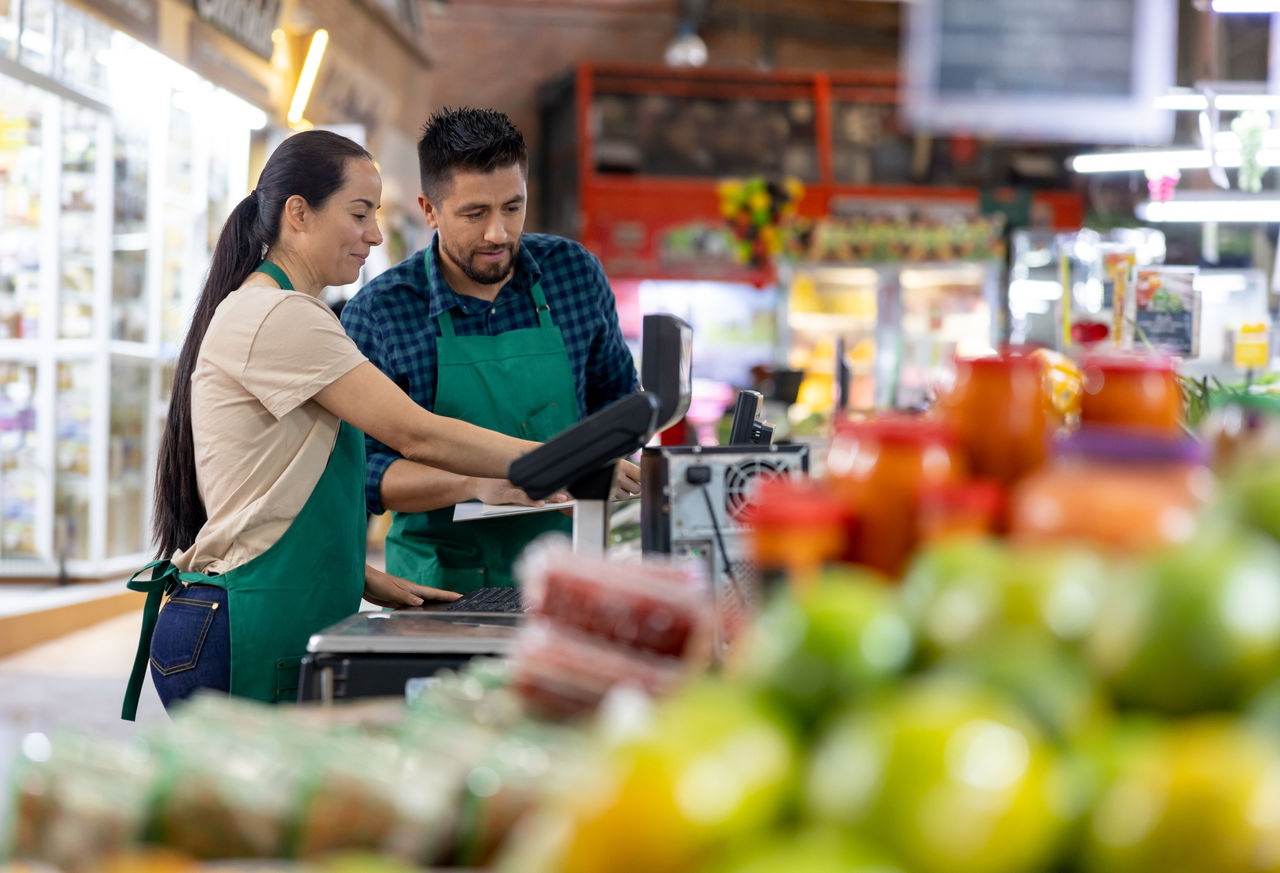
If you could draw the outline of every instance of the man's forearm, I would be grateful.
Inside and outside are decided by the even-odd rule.
[[[423,512],[450,506],[475,497],[476,480],[471,477],[463,476],[405,459],[398,459],[387,468],[381,481],[380,492],[383,505],[385,509],[407,512]]]

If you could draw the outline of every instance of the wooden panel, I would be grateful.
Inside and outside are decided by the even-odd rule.
[[[124,591],[118,594],[39,610],[0,617],[0,658],[131,611],[141,611],[146,596],[140,592]]]

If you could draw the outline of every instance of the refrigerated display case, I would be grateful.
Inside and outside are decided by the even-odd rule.
[[[841,361],[848,374],[847,406],[851,411],[922,406],[933,398],[937,388],[951,377],[953,357],[984,354],[998,345],[1002,335],[1001,263],[981,261],[944,263],[844,264],[788,264],[779,273],[786,292],[780,319],[788,366],[805,373],[796,402],[821,415],[831,411],[837,399],[838,366]]]
[[[148,556],[152,478],[173,364],[209,256],[211,236],[247,187],[251,129],[266,123],[264,114],[73,6],[52,2],[23,4],[34,17],[23,21],[22,45],[58,60],[24,70],[20,78],[0,74],[0,475],[0,577],[37,578],[59,576],[96,578],[137,568]]]

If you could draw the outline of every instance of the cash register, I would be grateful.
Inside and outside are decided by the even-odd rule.
[[[609,499],[618,461],[642,448],[657,431],[677,422],[687,411],[691,394],[691,326],[672,314],[645,315],[642,342],[642,391],[620,398],[517,460],[509,467],[508,478],[535,500],[565,489],[576,499],[573,527],[574,551],[601,555],[609,536]],[[477,597],[447,605],[377,612],[360,612],[311,636],[301,668],[298,700],[303,701],[404,694],[405,682],[447,668],[455,669],[476,655],[502,656],[510,653],[521,614],[517,611],[472,606]]]

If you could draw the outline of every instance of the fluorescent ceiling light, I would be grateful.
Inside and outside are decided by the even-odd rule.
[[[1086,174],[1158,171],[1173,169],[1179,170],[1208,169],[1212,164],[1208,151],[1204,149],[1189,149],[1185,150],[1143,150],[1084,154],[1073,157],[1069,166],[1076,172]],[[1216,154],[1216,165],[1225,168],[1235,168],[1241,165],[1241,154],[1238,148],[1229,149],[1220,147]],[[1280,166],[1280,149],[1267,148],[1258,152],[1258,163],[1264,167]]]
[[[1280,12],[1280,0],[1212,0],[1212,10],[1219,13],[1271,13]]]
[[[1220,111],[1241,111],[1258,110],[1269,111],[1280,109],[1280,95],[1272,94],[1222,94],[1215,97],[1214,104]],[[1159,96],[1152,103],[1158,109],[1177,111],[1200,111],[1208,108],[1209,100],[1205,95],[1194,93],[1174,93]]]
[[[1139,219],[1154,223],[1280,223],[1280,199],[1239,199],[1178,199],[1162,202],[1147,202],[1138,204],[1136,214]]]
[[[313,35],[295,91],[287,117],[290,124],[299,124],[302,120],[304,110],[315,81],[328,38],[326,29],[319,29]]]

